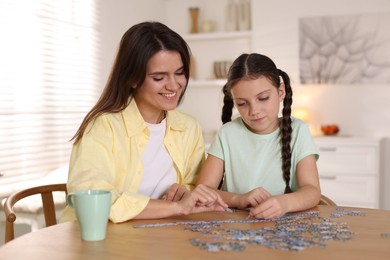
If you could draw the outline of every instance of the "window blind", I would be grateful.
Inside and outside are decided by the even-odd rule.
[[[84,117],[96,101],[100,93],[98,83],[99,60],[98,1],[89,0],[0,0],[0,174],[0,184],[30,179],[45,175],[58,167],[68,163],[72,144],[69,140],[75,133]]]

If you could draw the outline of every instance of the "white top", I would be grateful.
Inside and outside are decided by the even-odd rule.
[[[150,131],[150,136],[148,142],[142,155],[142,161],[144,168],[144,172],[138,191],[141,194],[149,196],[153,199],[159,199],[167,190],[172,184],[177,182],[177,174],[173,166],[173,161],[166,149],[163,142],[166,128],[166,118],[160,124],[151,124],[147,123]]]

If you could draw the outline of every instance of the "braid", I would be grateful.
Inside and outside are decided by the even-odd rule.
[[[292,192],[289,184],[290,182],[291,155],[291,136],[292,134],[291,119],[292,91],[289,78],[287,74],[282,70],[278,69],[278,73],[283,79],[285,87],[285,97],[283,103],[281,130],[281,136],[282,158],[282,165],[283,177],[286,183],[285,193],[289,193]]]
[[[224,124],[231,121],[232,113],[234,105],[230,92],[228,90],[228,84],[225,84],[223,88],[224,97],[223,102],[224,100],[224,104],[222,110],[222,114],[221,118],[223,123]]]

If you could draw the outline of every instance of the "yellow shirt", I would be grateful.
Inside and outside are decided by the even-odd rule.
[[[81,140],[73,146],[70,162],[67,188],[69,193],[79,190],[92,189],[103,189],[112,191],[112,203],[110,215],[110,220],[115,223],[126,221],[135,217],[146,207],[150,198],[137,192],[143,173],[143,168],[141,157],[149,138],[149,130],[140,113],[134,100],[132,100],[126,109],[117,113],[108,113],[100,116],[88,126]],[[166,149],[172,158],[177,175],[177,183],[192,189],[195,183],[197,175],[205,158],[203,137],[201,127],[196,119],[177,110],[167,112],[167,127],[164,142]],[[61,222],[75,219],[74,210],[67,205],[61,217]]]

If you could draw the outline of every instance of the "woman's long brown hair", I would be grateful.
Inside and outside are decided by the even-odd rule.
[[[128,105],[129,101],[137,87],[142,85],[145,79],[147,64],[150,58],[159,51],[164,50],[171,50],[176,51],[180,54],[183,64],[183,71],[187,81],[184,91],[179,99],[179,103],[181,102],[186,90],[190,73],[190,48],[182,37],[162,23],[156,22],[144,22],[132,26],[123,36],[120,42],[118,52],[110,75],[106,85],[99,99],[92,109],[88,112],[76,133],[71,139],[76,143],[81,139],[88,125],[97,117],[102,114],[119,112],[125,109]]]

